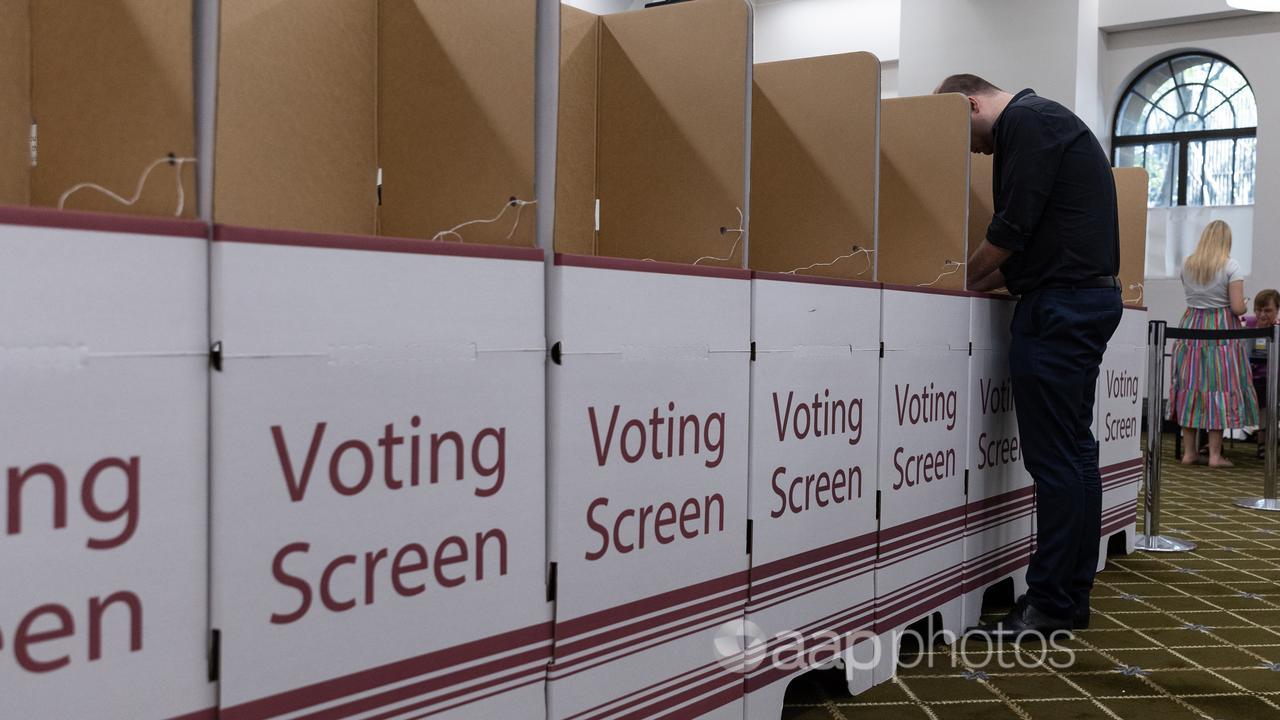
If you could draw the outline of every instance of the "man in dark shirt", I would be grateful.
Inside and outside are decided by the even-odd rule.
[[[994,216],[985,237],[967,260],[967,283],[970,290],[993,290],[1005,287],[1020,298],[1012,322],[1009,361],[1024,461],[1035,482],[1037,506],[1037,547],[1027,572],[1028,590],[1006,617],[977,629],[990,635],[1011,638],[1028,631],[1050,632],[1088,627],[1089,603],[1099,552],[1102,496],[1097,443],[1092,433],[1096,384],[1104,350],[1122,315],[1119,282],[1119,235],[1114,181],[1108,157],[1088,127],[1068,109],[1027,89],[1012,95],[973,75],[956,75],[945,79],[936,92],[958,92],[967,96],[971,107],[971,151],[993,155]]]

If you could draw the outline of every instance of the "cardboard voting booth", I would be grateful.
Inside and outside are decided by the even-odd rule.
[[[601,17],[563,7],[555,258],[548,268],[548,334],[553,362],[548,368],[549,528],[555,603],[555,644],[546,697],[551,718],[658,716],[741,718],[743,713],[741,661],[747,585],[747,485],[751,288],[744,264],[750,63],[750,7],[740,0],[703,1]]]
[[[192,166],[166,160],[194,155],[191,3],[145,0],[81,3],[39,1],[0,3],[0,380],[0,526],[0,577],[0,683],[4,715],[14,717],[213,718],[216,688],[209,682],[207,492],[207,227],[189,220],[195,202],[180,207],[180,192],[195,196]],[[137,187],[133,205],[109,199],[109,190],[129,198]],[[145,694],[119,691],[147,687]]]
[[[949,94],[886,100],[881,104],[879,237],[877,249],[878,277],[884,284],[881,309],[880,442],[878,477],[880,500],[879,548],[876,567],[876,628],[886,652],[876,670],[877,682],[891,677],[896,667],[897,630],[919,619],[940,614],[943,628],[959,632],[961,623],[969,386],[970,296],[963,291],[965,258],[969,199],[969,107],[962,96]]]
[[[753,643],[746,648],[746,717],[778,718],[789,680],[804,672],[832,661],[872,636],[874,617],[875,506],[879,378],[880,290],[873,278],[879,89],[879,61],[867,53],[857,53],[755,65],[752,111],[752,328],[750,498],[751,562],[747,620]],[[850,664],[847,671],[851,693],[869,688],[873,673]]]
[[[1103,513],[1100,543],[1099,570],[1105,565],[1108,546],[1113,535],[1123,534],[1123,552],[1132,553],[1136,537],[1136,501],[1143,473],[1141,435],[1146,373],[1147,311],[1142,305],[1142,288],[1145,263],[1147,199],[1147,173],[1142,168],[1116,168],[1115,173],[1120,229],[1121,255],[1120,279],[1125,306],[1120,324],[1107,347],[1099,374],[1095,404],[1097,416],[1095,435],[1098,442],[1103,494]]]
[[[190,0],[105,0],[101,2],[61,2],[57,0],[0,3],[0,204],[58,207],[62,203],[67,209],[156,216],[195,216],[195,193],[192,46],[192,5]],[[103,189],[129,200],[137,190],[137,199],[132,205],[112,200]],[[91,182],[98,188],[80,187]]]
[[[507,202],[532,198],[534,6],[515,2],[302,3],[240,0],[223,2],[212,323],[218,363],[212,382],[214,624],[221,648],[220,717],[228,720],[305,713],[450,717],[541,717],[551,640],[551,607],[546,598],[544,253],[532,247],[533,209]],[[405,115],[426,104],[440,107],[410,123]],[[381,206],[374,180],[382,166]]]
[[[0,448],[6,488],[0,495],[0,574],[9,579],[0,595],[0,672],[6,717],[213,718],[214,688],[209,682],[207,619],[207,227],[195,222],[4,207],[0,213],[0,363]]]
[[[983,594],[990,586],[1007,578],[1013,578],[1015,597],[1025,592],[1025,575],[1031,552],[1035,495],[1033,482],[1023,463],[1008,358],[1010,326],[1017,299],[1004,295],[975,295],[971,300],[971,339],[968,472],[964,564],[964,627],[975,625],[981,616]],[[991,156],[971,155],[969,238],[973,244],[984,238],[993,214]]]

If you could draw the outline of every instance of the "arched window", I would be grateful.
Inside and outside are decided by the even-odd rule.
[[[1115,116],[1113,132],[1114,165],[1144,167],[1150,175],[1149,203],[1151,207],[1182,205],[1246,205],[1254,203],[1257,115],[1254,93],[1244,75],[1225,58],[1199,52],[1161,59],[1139,74],[1122,97]]]

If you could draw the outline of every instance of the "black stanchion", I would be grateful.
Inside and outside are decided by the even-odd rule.
[[[1272,327],[1267,356],[1267,382],[1266,403],[1262,418],[1263,427],[1265,431],[1265,468],[1263,497],[1237,499],[1234,504],[1245,508],[1269,511],[1280,511],[1280,504],[1277,500],[1277,449],[1280,443],[1277,437],[1275,409],[1280,398],[1280,380],[1277,376],[1280,370],[1280,325]]]
[[[1135,543],[1136,549],[1154,552],[1183,552],[1193,550],[1197,547],[1194,542],[1169,536],[1162,536],[1159,532],[1160,510],[1160,469],[1162,446],[1162,406],[1164,378],[1164,347],[1167,325],[1164,321],[1150,321],[1148,328],[1148,387],[1147,410],[1147,445],[1144,461],[1144,533],[1137,536]]]

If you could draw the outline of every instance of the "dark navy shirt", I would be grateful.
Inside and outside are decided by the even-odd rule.
[[[1119,274],[1119,237],[1115,183],[1108,157],[1088,127],[1068,109],[1027,89],[1018,93],[994,123],[994,156],[993,175],[994,217],[987,231],[987,240],[994,245],[1014,252],[1001,267],[1009,292],[1022,295],[1047,284],[1065,284]]]

